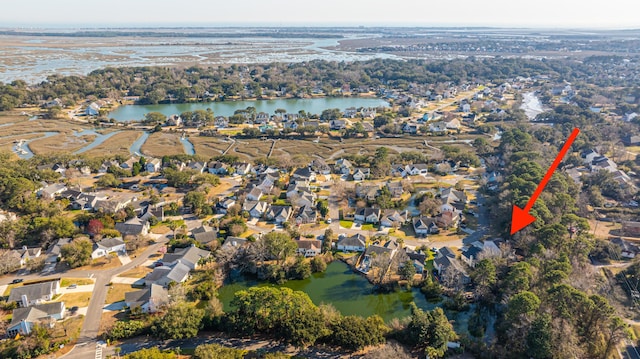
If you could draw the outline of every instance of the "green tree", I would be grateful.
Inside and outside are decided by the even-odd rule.
[[[196,336],[203,325],[202,321],[204,317],[205,311],[194,307],[185,303],[180,303],[170,307],[165,315],[157,319],[151,328],[154,335],[162,339],[178,339],[191,338]]]
[[[74,240],[70,243],[62,246],[61,249],[61,254],[65,261],[73,268],[79,267],[85,265],[91,264],[91,256],[93,248],[93,244],[88,239],[84,238],[79,238]]]
[[[408,260],[403,263],[403,265],[399,268],[398,273],[402,279],[409,280],[413,279],[414,275],[416,274],[416,270],[411,260]]]
[[[184,206],[189,208],[198,216],[202,216],[211,214],[212,212],[211,206],[207,203],[207,199],[205,194],[201,192],[197,191],[190,191],[184,196],[183,202]]]
[[[157,348],[150,348],[148,349],[143,349],[124,356],[124,359],[176,359],[177,355],[172,352],[162,352]]]
[[[551,325],[552,319],[550,315],[545,313],[537,317],[533,322],[530,330],[526,337],[528,351],[527,352],[531,358],[540,359],[549,358],[553,357],[553,333]]]
[[[143,123],[151,125],[155,125],[157,124],[164,123],[167,119],[167,117],[163,114],[159,112],[149,112],[144,116]]]
[[[360,350],[368,346],[373,346],[381,344],[385,342],[385,335],[389,330],[379,316],[375,315],[367,318],[356,316],[346,316],[340,318],[330,326],[332,333],[328,338],[331,343],[350,350]]]
[[[101,176],[99,180],[95,183],[100,187],[110,187],[114,188],[119,186],[122,182],[118,179],[111,173],[105,173],[105,174]]]
[[[424,351],[430,358],[442,358],[447,349],[447,342],[455,340],[457,336],[446,316],[441,308],[436,308],[431,311],[424,311],[418,308],[415,303],[411,303],[411,320],[407,326],[404,335],[398,338],[406,343]]]
[[[270,232],[263,236],[262,241],[264,241],[265,248],[270,257],[271,258],[276,260],[278,264],[284,260],[288,257],[293,255],[297,250],[297,246],[295,242],[291,239],[288,233],[284,232]]]
[[[311,276],[312,269],[310,263],[305,258],[301,256],[297,256],[295,264],[290,269],[289,277],[293,279],[305,279]]]
[[[203,344],[196,347],[194,354],[194,359],[243,359],[247,351],[232,348],[228,348],[218,344]]]
[[[326,262],[324,260],[321,256],[315,256],[311,261],[311,271],[314,273],[320,272],[324,272],[326,270],[327,266]]]

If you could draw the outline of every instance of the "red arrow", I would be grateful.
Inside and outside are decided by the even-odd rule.
[[[530,199],[524,208],[522,209],[514,205],[512,215],[511,236],[535,221],[537,219],[529,213],[530,210],[548,182],[572,144],[579,133],[579,128],[574,128],[571,134],[543,178],[539,185],[538,185]]]

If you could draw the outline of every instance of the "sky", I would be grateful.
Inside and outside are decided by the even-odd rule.
[[[165,0],[1,0],[0,5],[0,27],[39,27],[172,26],[329,26],[476,26],[562,28],[640,28],[639,4],[631,0],[417,0]]]

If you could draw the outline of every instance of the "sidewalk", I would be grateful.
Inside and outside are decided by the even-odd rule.
[[[143,284],[145,279],[141,278],[137,278],[121,277],[115,276],[111,278],[111,282],[113,283],[126,284]]]
[[[131,262],[131,260],[129,256],[125,253],[125,254],[118,253],[118,257],[121,262],[121,263],[123,266]]]

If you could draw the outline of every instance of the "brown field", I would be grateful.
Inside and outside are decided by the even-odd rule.
[[[124,301],[125,297],[125,293],[135,291],[139,289],[133,288],[130,284],[126,284],[112,283],[108,290],[105,303],[109,304],[121,301]]]
[[[148,273],[152,272],[152,269],[148,267],[144,266],[138,266],[136,267],[131,269],[117,276],[122,277],[137,278],[141,278],[145,277]]]
[[[221,138],[217,137],[190,136],[189,139],[193,144],[197,154],[207,158],[218,156],[222,154],[232,142],[224,142]]]
[[[83,307],[88,307],[90,299],[92,295],[92,292],[79,292],[77,293],[67,293],[63,294],[54,301],[59,302],[64,302],[66,307],[70,308],[74,306]]]
[[[96,137],[95,135],[89,135],[78,137],[71,135],[60,134],[45,139],[35,140],[29,144],[29,148],[36,154],[49,154],[57,152],[65,152],[72,153],[92,143]]]
[[[184,148],[180,140],[180,134],[157,132],[150,135],[149,137],[141,149],[144,154],[151,156],[161,157],[165,155],[184,154]]]
[[[130,154],[129,149],[138,137],[143,134],[139,131],[123,131],[107,139],[105,142],[85,153],[90,156],[120,155],[128,156]]]

